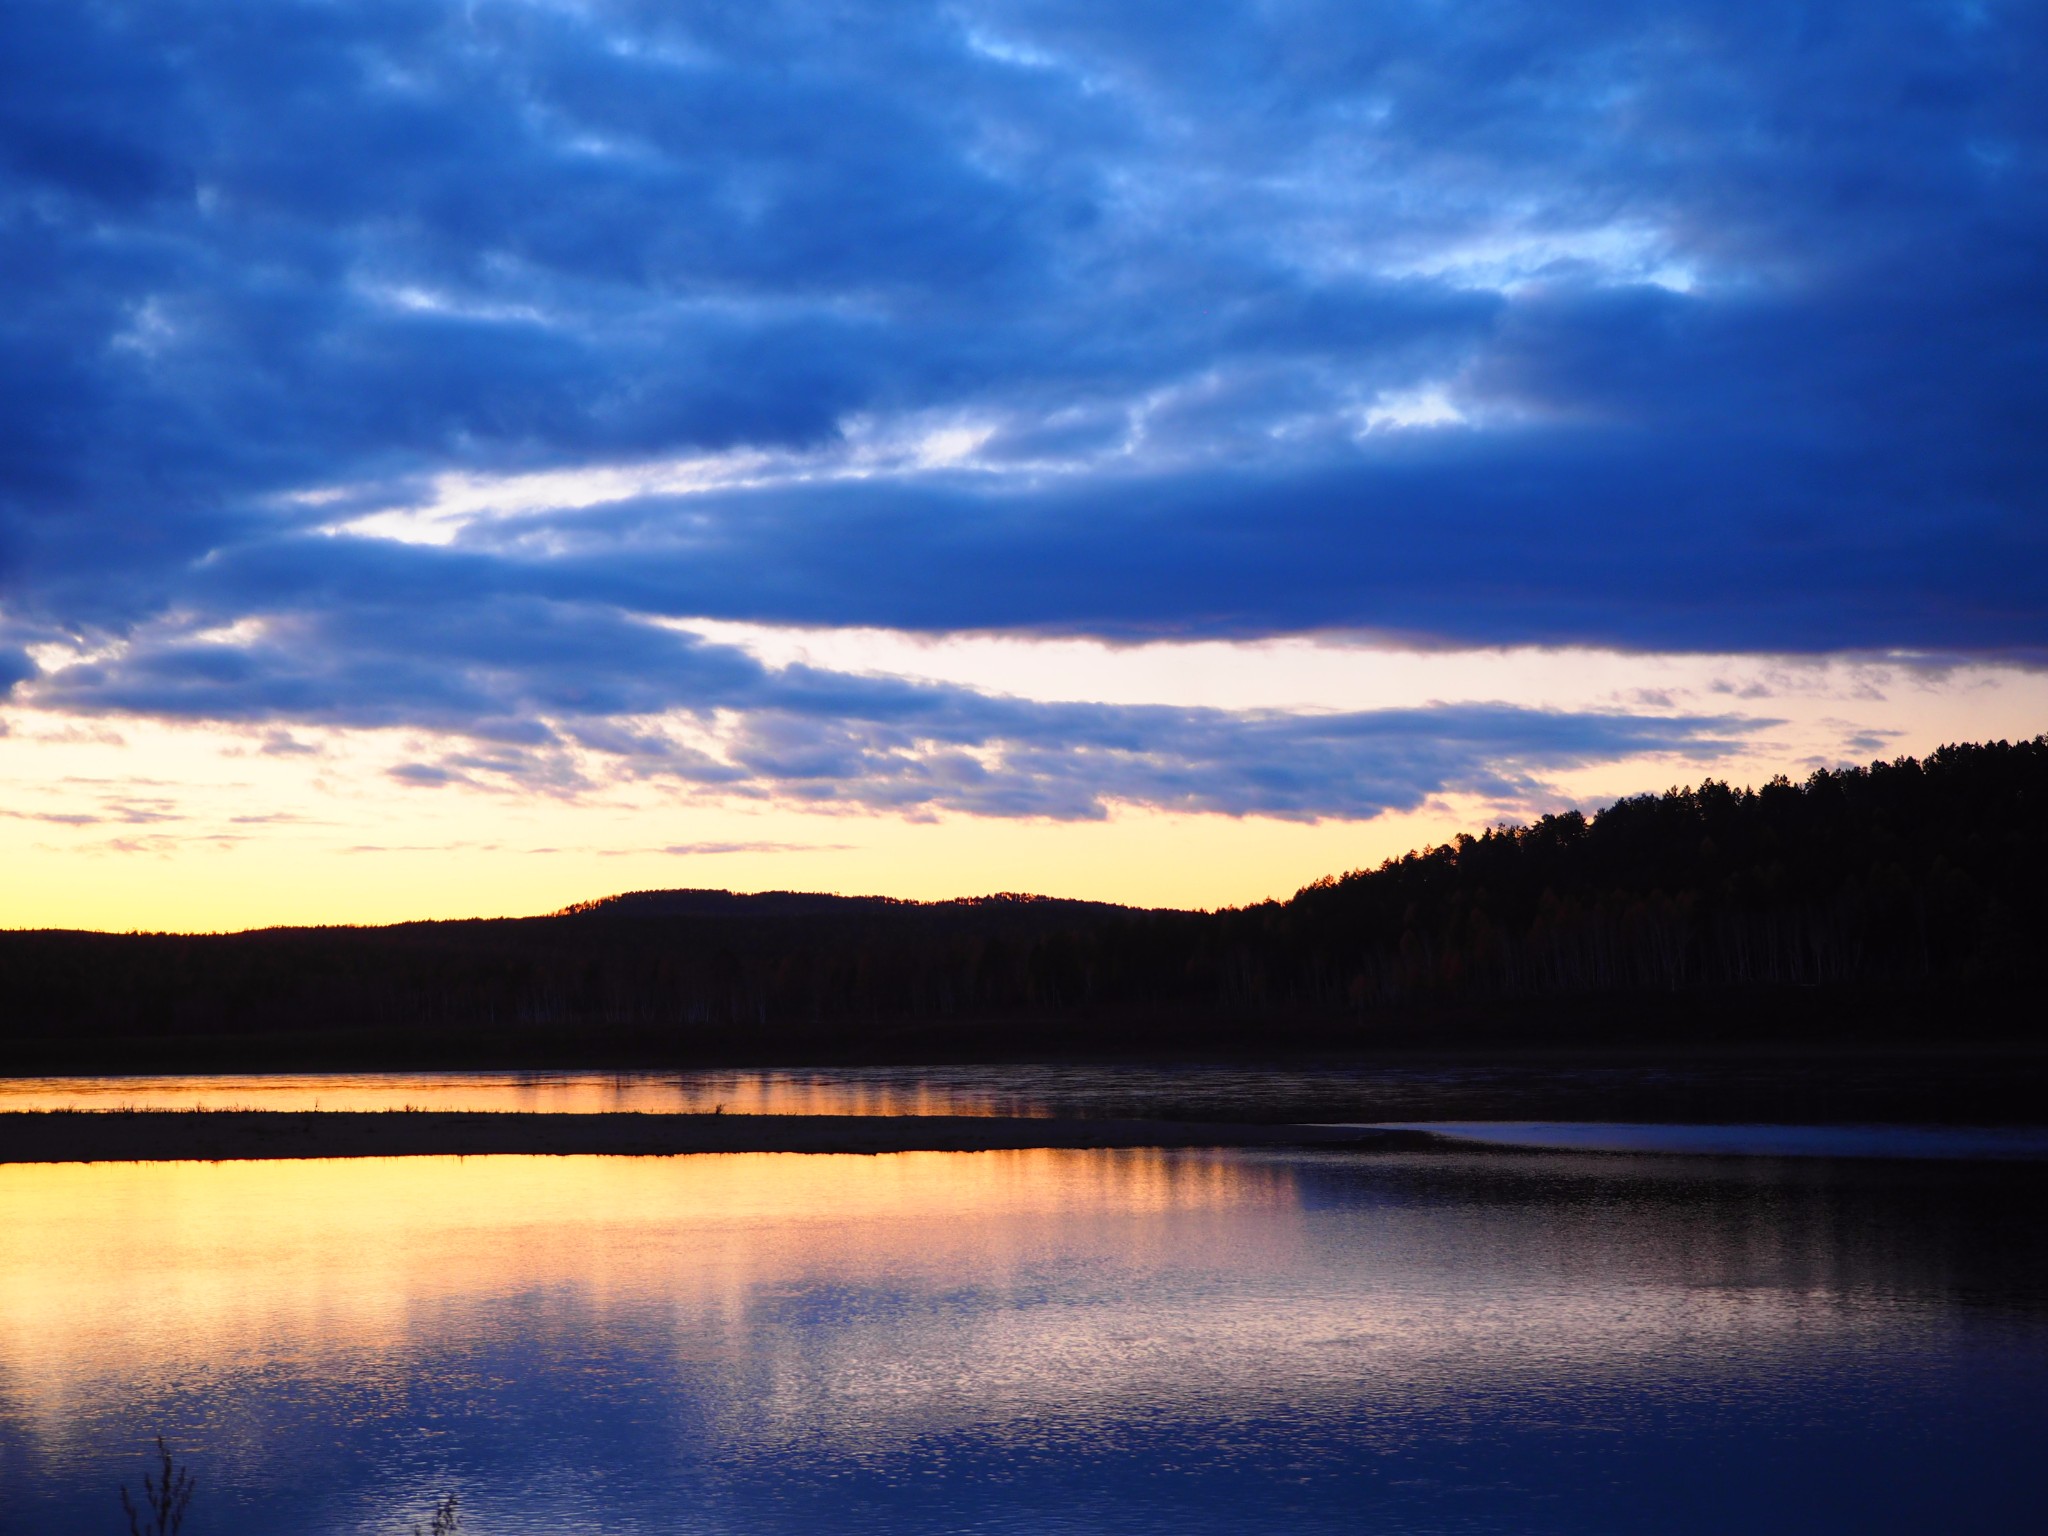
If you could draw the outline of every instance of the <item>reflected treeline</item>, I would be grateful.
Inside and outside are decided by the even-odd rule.
[[[676,892],[616,896],[544,918],[186,936],[44,932],[0,934],[0,1017],[15,1060],[92,1059],[122,1040],[237,1061],[759,1058],[778,1052],[872,1054],[1326,1042],[1423,1032],[1699,1027],[1946,1035],[2023,1032],[2024,1013],[1999,1010],[2039,984],[2048,950],[2048,740],[1969,746],[1747,790],[1713,782],[1483,834],[1309,886],[1291,900],[1211,913],[1151,911],[1013,895],[924,904],[877,898]]]
[[[1388,1247],[1427,1270],[1544,1274],[1550,1285],[1516,1287],[1605,1303],[1607,1288],[1625,1286],[1692,1292],[1698,1326],[1711,1326],[1711,1296],[1748,1306],[1774,1296],[1796,1307],[1809,1300],[1887,1297],[1916,1305],[1939,1299],[1982,1311],[2048,1313],[2048,1231],[2032,1217],[2048,1187],[2040,1165],[1859,1160],[1762,1160],[1648,1156],[1567,1157],[1497,1152],[1460,1158],[1304,1159],[1297,1165],[1301,1199],[1312,1205],[1339,1206],[1370,1188]],[[1429,1219],[1432,1212],[1456,1212],[1461,1222],[1448,1229]]]

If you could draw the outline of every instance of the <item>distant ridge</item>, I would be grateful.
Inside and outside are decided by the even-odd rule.
[[[572,904],[549,916],[564,917],[607,915],[642,917],[680,916],[823,915],[857,910],[880,911],[919,909],[1024,909],[1102,913],[1124,913],[1145,910],[1109,903],[1010,892],[927,901],[872,895],[859,896],[783,891],[739,893],[721,889],[681,889],[628,892]]]

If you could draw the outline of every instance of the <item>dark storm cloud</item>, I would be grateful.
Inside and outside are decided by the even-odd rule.
[[[1728,650],[1899,646],[2038,655],[2048,638],[2048,305],[2048,12],[2023,4],[1245,6],[305,4],[21,2],[0,21],[0,686],[52,707],[240,720],[429,726],[532,755],[662,709],[757,711],[747,771],[773,783],[885,797],[890,720],[864,680],[787,677],[641,622],[646,615],[1105,633],[1264,634],[1357,625],[1445,643],[1567,642]],[[732,451],[767,456],[751,487],[476,520],[447,551],[309,531],[411,497],[448,470],[487,475]],[[1187,720],[1132,716],[1212,780],[1097,764],[1160,803],[1292,805]],[[969,465],[845,475],[863,443],[963,422],[985,434]],[[1307,806],[1375,801],[1335,785],[1379,746],[1335,735]],[[104,658],[37,682],[20,646],[68,637]],[[963,805],[980,795],[971,754],[907,797]],[[962,736],[1057,747],[1047,715]],[[1085,756],[1110,714],[1064,721]],[[1247,722],[1243,751],[1300,748]]]
[[[913,487],[867,483],[749,490],[520,521],[516,534],[529,543],[546,527],[555,553],[538,564],[508,545],[503,564],[475,576],[509,590],[597,598],[669,615],[946,629],[1007,628],[1130,636],[1179,633],[1254,635],[1366,625],[1428,641],[1580,643],[1669,649],[1799,651],[1896,647],[2039,652],[2048,605],[2048,530],[2016,510],[1960,499],[1940,521],[1915,516],[1883,451],[1822,453],[1675,466],[1624,432],[1555,433],[1539,444],[1518,430],[1479,442],[1442,432],[1361,463],[1070,477],[1023,493],[977,478]],[[280,556],[251,554],[249,584],[279,577]]]

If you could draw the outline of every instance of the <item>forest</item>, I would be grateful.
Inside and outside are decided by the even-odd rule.
[[[1311,884],[1289,899],[1212,912],[1155,911],[1011,894],[930,903],[795,893],[643,892],[590,901],[544,917],[196,935],[0,932],[0,1056],[17,1067],[134,1065],[637,1064],[1343,1046],[1406,1040],[1863,1035],[1944,1041],[2032,1036],[2048,964],[2048,739],[1971,745],[1742,789],[1714,781],[1486,832]]]

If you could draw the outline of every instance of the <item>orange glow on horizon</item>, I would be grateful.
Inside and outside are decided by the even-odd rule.
[[[0,927],[175,931],[533,915],[621,891],[657,889],[801,890],[933,900],[1010,890],[1155,907],[1206,908],[1286,898],[1305,884],[1499,822],[1715,777],[1741,784],[1971,740],[2028,738],[2048,728],[2048,673],[1988,664],[1938,670],[1880,660],[1659,656],[1544,651],[1425,653],[1309,641],[1111,647],[999,637],[914,644],[906,637],[821,633],[760,641],[772,661],[800,639],[803,655],[823,664],[924,669],[957,682],[1047,698],[1084,696],[1232,708],[1412,708],[1435,699],[1495,698],[1538,709],[1693,713],[1752,721],[1729,756],[1653,756],[1535,772],[1517,801],[1453,792],[1366,820],[1301,821],[1111,805],[1102,820],[981,817],[725,796],[610,771],[601,755],[585,764],[591,782],[572,791],[505,784],[418,788],[392,779],[392,766],[461,746],[406,731],[300,731],[286,754],[249,728],[136,719],[83,723],[21,709],[0,710],[0,849]],[[1509,756],[1499,765],[1507,783],[1525,770]]]

